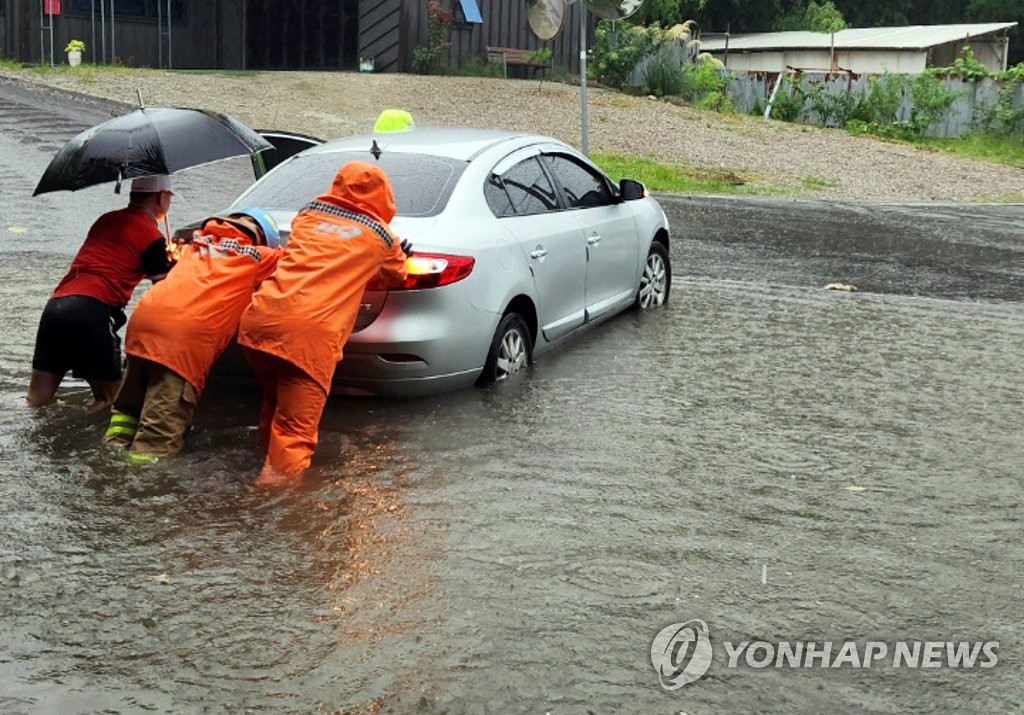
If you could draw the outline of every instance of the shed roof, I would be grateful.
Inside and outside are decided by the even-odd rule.
[[[988,23],[867,28],[850,28],[834,33],[834,47],[846,49],[921,49],[1002,31],[1017,26],[1017,22]],[[831,34],[803,31],[782,32],[735,35],[729,38],[728,45],[730,51],[831,48],[833,40]],[[701,41],[701,50],[711,52],[725,50],[726,37],[718,36]]]

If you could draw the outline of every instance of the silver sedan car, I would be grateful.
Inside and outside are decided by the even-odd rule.
[[[397,235],[412,242],[416,254],[408,260],[409,276],[403,285],[389,289],[371,282],[365,293],[358,321],[334,377],[335,393],[411,397],[508,379],[541,354],[579,332],[631,307],[649,309],[665,303],[670,292],[669,227],[664,211],[639,182],[623,179],[617,186],[586,157],[564,143],[551,138],[504,131],[420,128],[400,133],[359,135],[323,143],[294,135],[264,134],[278,149],[269,160],[279,162],[235,201],[231,209],[258,205],[274,214],[286,242],[291,220],[302,206],[327,189],[339,167],[351,160],[376,162],[391,179],[398,211],[391,225]]]

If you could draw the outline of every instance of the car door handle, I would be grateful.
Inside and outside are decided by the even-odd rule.
[[[598,234],[593,234],[587,238],[587,244],[593,246],[598,244],[601,240],[601,236]]]
[[[548,250],[539,247],[530,253],[530,257],[535,259],[539,259],[544,257],[548,254]]]

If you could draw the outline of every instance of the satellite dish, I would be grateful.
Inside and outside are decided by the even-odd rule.
[[[636,12],[642,4],[644,0],[586,0],[586,5],[594,14],[603,18],[614,20],[622,20]]]
[[[543,41],[549,41],[553,39],[560,33],[565,18],[566,0],[527,0],[527,11],[528,23],[535,34]]]

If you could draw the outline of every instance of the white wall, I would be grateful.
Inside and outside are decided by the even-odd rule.
[[[782,72],[789,68],[805,70],[828,70],[831,66],[831,54],[829,49],[819,50],[796,50],[741,53],[731,50],[728,56],[728,69],[737,72]],[[902,51],[836,50],[836,63],[838,68],[860,74],[880,74],[887,71],[892,73],[915,74],[921,73],[926,68],[926,52],[922,50],[908,50]],[[714,52],[714,56],[724,61],[724,52]]]

